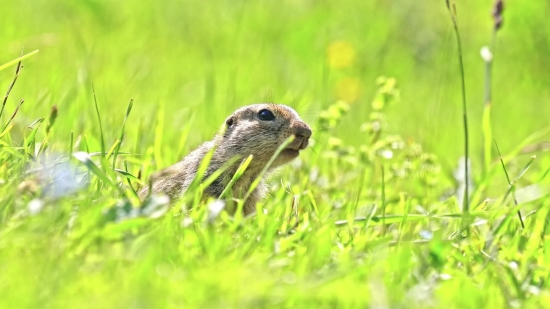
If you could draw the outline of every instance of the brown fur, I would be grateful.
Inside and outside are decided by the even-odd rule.
[[[289,162],[298,155],[298,151],[306,148],[312,131],[307,124],[302,121],[297,113],[291,108],[285,105],[267,104],[255,104],[240,108],[227,118],[224,125],[225,129],[223,133],[219,133],[210,141],[204,143],[190,153],[179,162],[160,172],[153,180],[152,189],[153,193],[165,193],[173,200],[178,199],[190,185],[203,158],[216,145],[211,161],[203,179],[208,177],[235,156],[244,159],[252,154],[253,158],[244,174],[233,185],[232,190],[234,198],[243,198],[252,183],[274,154],[277,148],[290,136],[294,136],[292,143],[277,157],[270,168],[270,170]],[[238,161],[230,167],[208,187],[204,191],[205,195],[209,197],[218,198],[233,176],[242,161]],[[262,178],[260,183],[244,203],[243,211],[245,215],[253,213],[255,209],[255,204],[265,196],[267,189]],[[257,113],[266,108],[273,113],[275,119],[270,121],[260,120]],[[139,197],[143,200],[149,193],[149,186],[144,186],[139,193]]]

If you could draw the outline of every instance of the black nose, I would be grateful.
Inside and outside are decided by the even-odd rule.
[[[295,134],[298,137],[303,138],[307,138],[311,137],[312,133],[312,132],[308,125],[302,122],[297,124]]]

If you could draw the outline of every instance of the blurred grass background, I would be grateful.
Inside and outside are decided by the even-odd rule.
[[[376,77],[382,75],[397,77],[401,90],[402,104],[387,111],[391,130],[421,142],[428,150],[437,153],[445,165],[453,166],[462,152],[462,139],[459,78],[455,43],[444,1],[213,1],[153,1],[127,2],[103,0],[53,1],[4,1],[0,29],[0,62],[6,62],[18,56],[22,47],[28,52],[39,48],[40,53],[25,62],[25,70],[9,100],[8,107],[14,107],[20,98],[26,98],[18,119],[22,126],[48,112],[52,105],[58,105],[60,118],[51,141],[65,140],[69,131],[98,136],[91,87],[94,81],[106,132],[118,130],[129,99],[134,97],[136,106],[131,119],[139,125],[128,125],[126,141],[140,152],[154,141],[152,129],[159,109],[165,112],[164,142],[178,141],[185,124],[193,123],[188,148],[210,138],[224,118],[236,107],[256,102],[271,101],[295,106],[306,121],[314,121],[320,109],[340,98],[354,103],[352,110],[336,134],[348,143],[356,145],[363,143],[362,135],[353,133],[368,114]],[[493,131],[504,153],[528,135],[547,126],[550,118],[550,29],[545,18],[550,15],[550,3],[506,1],[504,28],[498,34],[494,66]],[[466,0],[457,4],[464,47],[467,91],[474,164],[479,161],[481,121],[483,102],[483,63],[479,52],[481,47],[490,43],[492,24],[491,1]],[[7,89],[13,70],[5,70],[0,73],[0,89]],[[339,64],[330,62],[331,45],[337,54],[350,58]],[[185,154],[168,152],[167,162]]]
[[[2,138],[0,159],[0,285],[5,291],[0,307],[156,308],[190,306],[203,307],[358,307],[366,304],[400,308],[540,307],[549,303],[548,190],[522,208],[527,228],[520,228],[512,203],[484,202],[485,198],[504,195],[508,188],[494,152],[491,174],[482,180],[495,190],[479,186],[473,203],[475,219],[466,237],[458,205],[452,196],[451,172],[463,151],[462,115],[456,43],[444,1],[213,1],[11,0],[0,3],[0,65],[37,48],[41,52],[27,59],[0,121],[5,124],[21,98],[26,100],[14,121],[17,126]],[[300,168],[285,168],[262,205],[268,210],[244,222],[222,213],[214,223],[208,223],[208,207],[196,207],[187,214],[175,206],[161,218],[108,213],[121,210],[120,203],[126,201],[115,186],[89,173],[90,186],[60,198],[49,197],[47,189],[20,188],[34,180],[24,172],[47,161],[31,156],[39,141],[49,140],[49,157],[67,156],[71,137],[85,136],[91,152],[100,151],[100,134],[92,91],[93,80],[108,148],[117,140],[130,98],[136,100],[126,128],[121,151],[146,154],[139,158],[127,157],[131,173],[145,177],[153,170],[173,163],[198,144],[211,138],[227,115],[237,107],[255,102],[270,101],[294,106],[306,122],[317,126],[320,112],[340,100],[351,102],[351,107],[335,128],[313,132],[317,143],[305,152]],[[548,127],[550,116],[550,29],[547,25],[550,3],[512,0],[505,2],[504,24],[497,36],[493,77],[492,131],[504,155],[531,134]],[[463,0],[457,6],[463,42],[474,176],[480,178],[481,122],[483,107],[484,63],[480,56],[481,47],[490,44],[493,21],[491,17],[492,1]],[[421,144],[410,143],[390,162],[362,158],[361,147],[372,137],[358,129],[368,121],[373,96],[381,94],[374,81],[381,75],[396,77],[400,91],[399,103],[382,109],[390,128],[383,130],[385,142],[393,132]],[[26,147],[18,147],[31,134],[27,126],[40,117],[46,117],[55,104],[60,112],[49,137],[42,128]],[[524,177],[526,184],[541,183],[548,171],[549,157],[541,154]],[[528,155],[506,159],[512,179],[522,173]],[[9,88],[15,66],[0,72],[0,90]],[[113,173],[105,160],[95,159],[116,185],[127,179]],[[353,222],[372,209],[373,219]],[[186,128],[191,128],[185,145],[179,148]],[[296,216],[291,213],[295,201],[300,202]],[[70,151],[87,150],[81,143]],[[438,161],[422,151],[437,153]],[[52,180],[54,189],[67,189]],[[386,179],[380,172],[385,163]],[[33,202],[43,203],[36,210]]]

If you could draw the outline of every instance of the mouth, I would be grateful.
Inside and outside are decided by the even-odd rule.
[[[295,158],[299,156],[299,150],[294,149],[290,148],[286,148],[288,149],[284,149],[281,153],[282,156],[289,158]]]
[[[281,156],[285,157],[289,159],[293,159],[299,156],[300,150],[301,150],[305,149],[308,145],[308,138],[296,138],[288,147],[281,152]]]

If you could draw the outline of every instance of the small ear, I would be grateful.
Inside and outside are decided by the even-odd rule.
[[[229,116],[226,120],[225,123],[227,128],[229,128],[233,126],[234,124],[234,118],[233,116]]]

